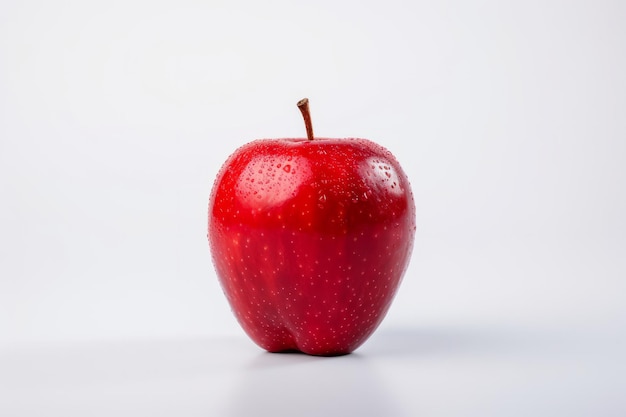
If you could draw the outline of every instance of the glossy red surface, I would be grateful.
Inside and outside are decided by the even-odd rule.
[[[246,333],[260,346],[270,351],[296,350],[315,355],[333,355],[351,352],[364,342],[381,322],[389,307],[408,264],[415,233],[415,209],[409,183],[403,171],[391,153],[373,142],[361,139],[316,139],[311,141],[302,139],[258,140],[243,146],[230,156],[218,174],[211,194],[209,212],[209,239],[214,264],[223,289],[235,315]]]

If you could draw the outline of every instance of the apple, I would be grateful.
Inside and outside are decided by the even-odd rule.
[[[389,309],[409,262],[415,234],[415,207],[409,181],[396,159],[388,150],[367,139],[335,139],[314,137],[307,98],[297,102],[305,121],[308,138],[255,140],[242,146],[230,156],[219,171],[210,196],[208,235],[213,263],[225,295],[239,323],[253,341],[269,352],[298,351],[313,355],[331,356],[350,353],[362,344],[380,324]]]

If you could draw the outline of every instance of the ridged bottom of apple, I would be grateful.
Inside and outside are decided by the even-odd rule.
[[[277,343],[263,343],[260,341],[254,341],[258,346],[271,353],[297,353],[315,356],[323,356],[327,357],[348,355],[361,345],[361,343],[355,343],[344,345],[334,344],[319,345],[321,344],[309,343],[306,342],[300,343],[294,338],[290,338]]]
[[[305,338],[293,333],[284,327],[283,329],[278,329],[269,337],[259,338],[254,332],[247,332],[251,340],[259,347],[271,353],[299,353],[314,356],[324,356],[326,357],[347,355],[353,352],[363,344],[368,338],[368,333],[342,343],[338,341],[328,341],[328,337],[314,338]]]
[[[342,356],[347,355],[353,352],[353,350],[343,350],[321,351],[307,351],[295,348],[277,348],[273,349],[264,349],[271,353],[282,354],[304,354],[312,356],[333,357],[338,356]]]

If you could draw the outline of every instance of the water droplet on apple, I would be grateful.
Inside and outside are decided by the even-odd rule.
[[[288,164],[286,164],[283,168],[283,170],[287,173],[289,173],[291,169],[291,166]]]

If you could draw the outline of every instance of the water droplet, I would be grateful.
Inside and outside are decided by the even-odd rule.
[[[289,173],[291,169],[291,166],[288,164],[286,164],[283,168],[283,170],[287,173]]]

